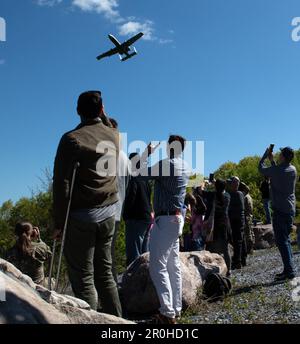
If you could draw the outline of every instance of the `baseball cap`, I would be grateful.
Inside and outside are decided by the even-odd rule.
[[[294,158],[294,151],[291,147],[287,146],[289,147],[280,148],[280,150],[284,158],[290,161]]]

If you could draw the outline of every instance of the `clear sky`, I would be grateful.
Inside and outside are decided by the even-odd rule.
[[[0,0],[0,16],[6,20],[6,42],[0,42],[0,94],[1,136],[0,203],[8,199],[16,200],[22,196],[30,196],[30,190],[39,184],[38,178],[46,166],[52,168],[58,141],[64,132],[73,128],[79,122],[76,113],[76,101],[80,92],[90,89],[101,89],[107,112],[118,120],[122,131],[127,132],[130,140],[163,140],[171,133],[183,134],[188,140],[205,140],[205,174],[214,171],[222,163],[229,160],[237,162],[246,155],[261,154],[269,143],[274,142],[277,148],[287,144],[299,149],[300,113],[300,42],[294,42],[291,37],[293,28],[291,24],[294,17],[300,17],[300,4],[299,0],[64,0]],[[140,30],[145,31],[145,39],[135,43],[139,55],[122,64],[117,56],[98,62],[94,57],[112,47],[106,36],[111,33],[124,40]]]

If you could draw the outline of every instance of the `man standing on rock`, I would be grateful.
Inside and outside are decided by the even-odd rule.
[[[54,239],[59,239],[64,225],[69,196],[72,173],[75,164],[79,162],[80,166],[77,172],[74,188],[64,250],[69,276],[73,291],[76,297],[84,300],[96,311],[99,297],[103,312],[121,317],[122,312],[117,287],[112,272],[111,246],[115,227],[115,206],[118,199],[118,193],[116,171],[119,147],[119,131],[109,126],[109,122],[104,113],[101,94],[99,91],[89,91],[80,95],[78,100],[77,111],[81,119],[81,124],[71,131],[63,135],[59,144],[55,160],[53,183],[53,204],[55,227]],[[104,168],[114,163],[114,170]]]
[[[160,303],[160,312],[157,316],[158,323],[169,324],[176,324],[176,317],[180,317],[182,306],[182,283],[179,250],[179,237],[181,236],[184,224],[183,212],[187,186],[190,174],[188,166],[181,156],[186,144],[186,140],[182,137],[178,135],[170,135],[167,146],[167,158],[160,161],[152,167],[147,168],[147,157],[155,151],[156,147],[149,145],[147,151],[141,156],[141,163],[140,178],[144,178],[155,181],[154,190],[154,204],[155,220],[150,237],[150,275],[154,284]]]
[[[297,172],[295,167],[291,163],[294,157],[294,153],[293,149],[289,147],[281,148],[278,164],[275,163],[273,154],[271,150],[267,149],[259,164],[259,172],[270,178],[271,193],[271,197],[273,212],[273,227],[277,246],[281,255],[284,267],[283,272],[276,275],[275,279],[279,281],[294,278],[295,274],[292,258],[292,249],[290,239],[290,234],[292,230],[293,222],[295,214],[296,204],[295,189],[297,177]],[[270,167],[265,166],[264,162],[268,156],[271,163]]]

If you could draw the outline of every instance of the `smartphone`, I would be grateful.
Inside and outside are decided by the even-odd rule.
[[[273,152],[273,151],[275,144],[270,144],[269,148],[269,152]]]
[[[211,184],[214,180],[214,173],[211,173],[209,176],[209,181]]]

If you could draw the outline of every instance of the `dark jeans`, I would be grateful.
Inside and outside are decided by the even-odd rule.
[[[200,236],[196,239],[192,239],[191,242],[191,251],[201,251],[205,249],[205,241],[203,237],[201,236]]]
[[[247,258],[248,254],[248,248],[246,234],[244,230],[242,233],[243,238],[242,247],[242,252],[241,257],[242,265],[246,265]]]
[[[72,219],[70,219],[69,225],[67,230],[65,246],[65,255],[69,276],[73,291],[76,297],[85,301],[90,305],[92,309],[97,310],[98,298],[99,297],[103,312],[121,317],[122,313],[117,286],[112,274],[112,268],[111,247],[115,223],[114,216],[100,223],[87,223]]]
[[[119,231],[120,225],[120,221],[115,221],[115,229],[113,237],[111,250],[112,258],[112,271],[114,278],[117,284],[118,280],[118,275],[116,263],[116,251],[115,253],[116,247],[116,243]]]
[[[149,251],[149,232],[151,224],[151,221],[143,220],[125,220],[126,227],[125,236],[126,243],[126,247],[127,267],[137,258],[144,253]]]
[[[294,217],[288,214],[284,214],[274,210],[273,215],[273,226],[275,237],[276,244],[278,248],[281,255],[284,267],[284,272],[289,275],[294,275],[294,268],[292,260],[293,255],[292,250],[290,239],[290,234],[292,230],[293,221]]]
[[[230,219],[231,228],[232,232],[232,237],[234,253],[233,255],[232,262],[233,266],[240,266],[243,262],[245,265],[246,261],[247,254],[246,243],[244,233],[244,221],[240,219]]]
[[[270,199],[263,199],[263,204],[266,218],[266,222],[267,224],[271,224],[271,216],[270,203]]]

